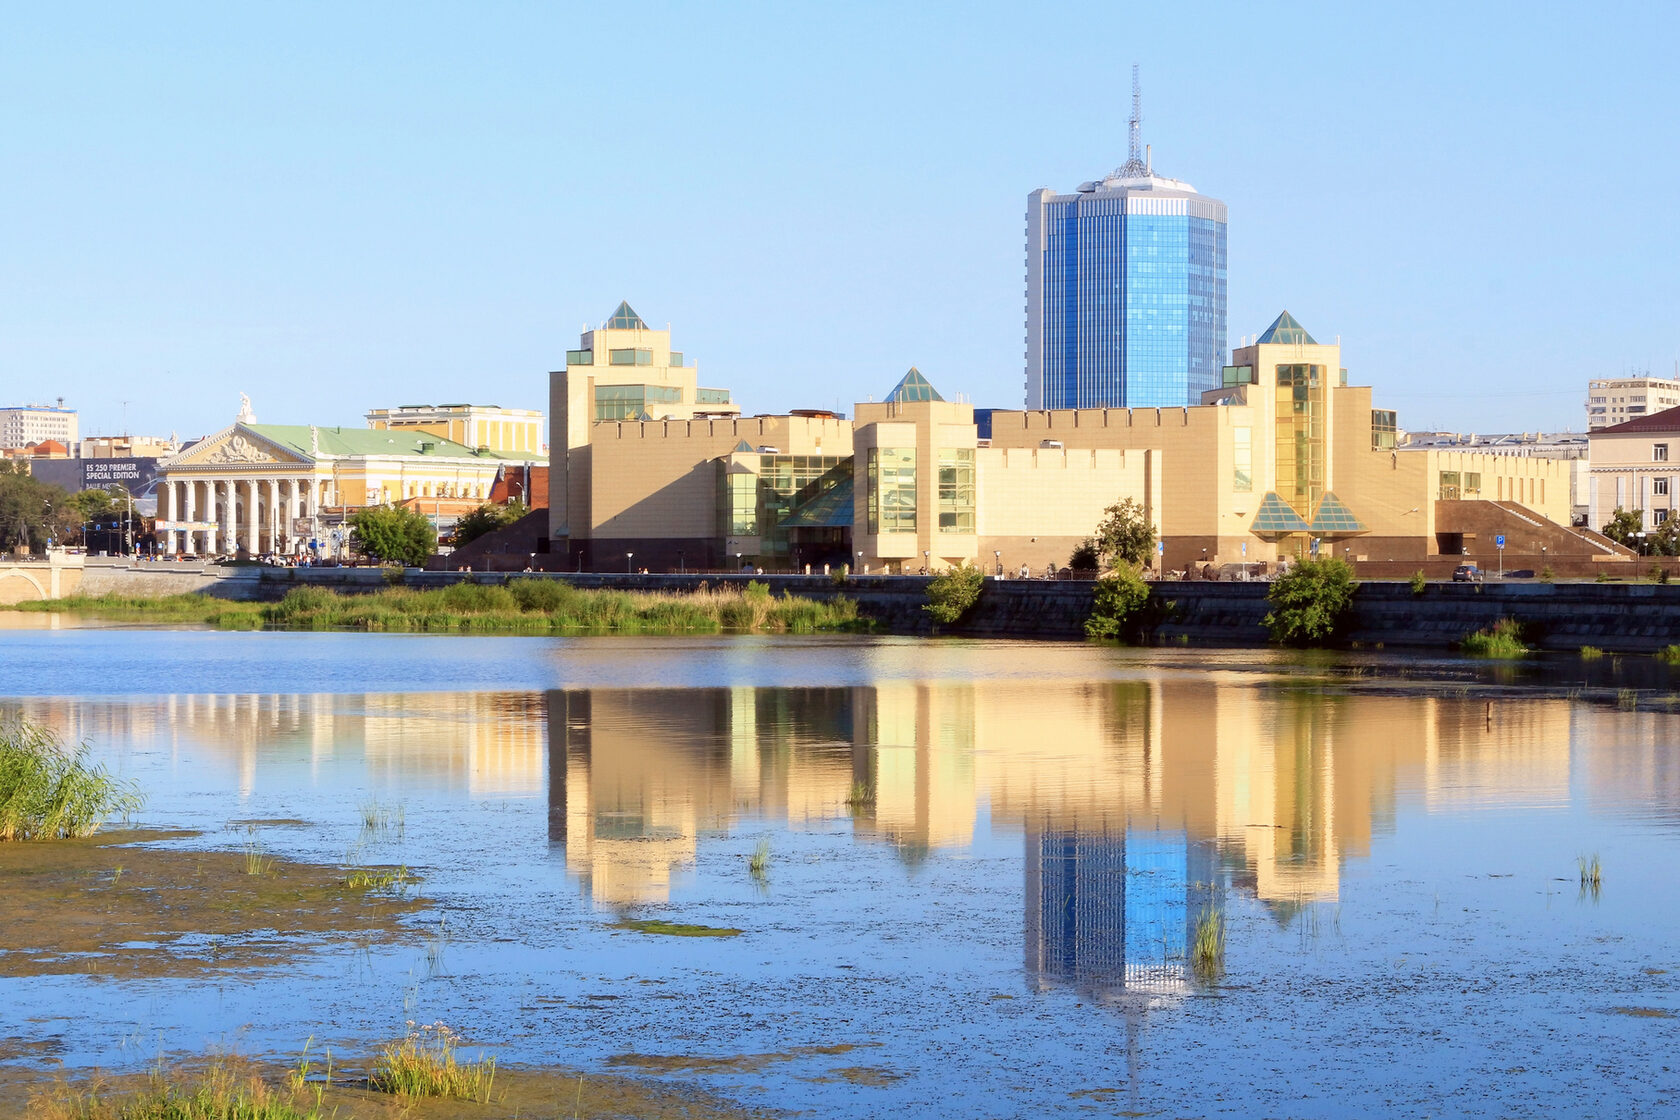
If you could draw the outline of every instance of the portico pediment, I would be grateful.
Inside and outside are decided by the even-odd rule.
[[[228,429],[204,440],[164,464],[166,470],[201,468],[276,468],[313,466],[312,460],[274,442],[240,424],[236,424]]]

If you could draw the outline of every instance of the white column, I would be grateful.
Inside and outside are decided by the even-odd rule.
[[[242,483],[246,492],[244,516],[241,526],[244,546],[250,557],[256,557],[258,549],[259,518],[257,484],[255,479],[248,478],[235,483],[235,488]]]
[[[185,501],[184,506],[185,520],[192,522],[198,520],[197,511],[197,480],[188,480],[185,484]],[[196,530],[188,530],[185,535],[186,546],[184,551],[197,555],[203,555],[202,550],[196,546]]]
[[[279,496],[279,481],[271,478],[265,481],[265,488],[268,493],[267,511],[268,510],[269,541],[268,552],[279,554],[282,550],[282,523]]]

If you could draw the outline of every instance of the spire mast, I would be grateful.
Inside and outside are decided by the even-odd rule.
[[[1141,91],[1138,64],[1134,63],[1132,70],[1132,108],[1129,126],[1128,165],[1142,163],[1141,128],[1142,119],[1141,104]]]

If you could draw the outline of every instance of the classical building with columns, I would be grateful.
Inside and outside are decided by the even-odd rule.
[[[427,502],[455,507],[487,501],[502,471],[531,464],[536,454],[510,455],[459,444],[426,431],[257,424],[246,409],[232,427],[191,445],[159,465],[157,533],[168,554],[296,555],[329,526],[341,522],[345,513],[369,506],[406,503],[428,513]]]

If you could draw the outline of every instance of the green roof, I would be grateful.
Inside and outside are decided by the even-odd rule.
[[[1285,534],[1310,531],[1311,527],[1296,511],[1275,492],[1266,492],[1249,531],[1261,536]]]
[[[944,399],[915,367],[911,367],[884,400],[898,403],[922,401],[943,401]]]
[[[1358,534],[1369,531],[1344,503],[1331,492],[1326,492],[1320,502],[1311,524],[1311,532],[1325,536]]]
[[[331,457],[389,455],[424,455],[429,458],[458,458],[498,460],[506,457],[492,452],[478,453],[469,447],[426,432],[409,429],[371,429],[328,427],[315,427],[314,431],[320,457]],[[311,427],[304,425],[241,424],[243,428],[306,459],[313,458]]]
[[[616,310],[606,323],[606,329],[629,329],[644,330],[648,329],[646,324],[638,314],[628,305],[627,301],[621,301]]]
[[[1297,344],[1316,345],[1315,340],[1286,309],[1259,338],[1258,342],[1262,344]]]

